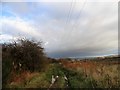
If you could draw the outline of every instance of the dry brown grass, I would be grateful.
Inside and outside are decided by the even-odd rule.
[[[94,78],[97,82],[101,84],[101,81],[104,86],[105,84],[105,87],[119,87],[120,85],[120,76],[119,78],[120,73],[119,71],[120,63],[117,61],[111,61],[113,62],[109,61],[108,62],[106,61],[96,61],[98,62],[94,61],[77,61],[73,62],[67,61],[63,61],[62,63],[65,68],[67,68],[75,70],[79,72],[79,71],[83,71],[86,76],[90,76]]]
[[[29,80],[33,77],[39,75],[39,73],[38,72],[34,72],[34,74],[32,71],[32,73],[28,71],[24,71],[18,74],[14,73],[16,72],[11,72],[11,77],[9,81],[8,81],[10,84],[11,85],[21,84],[22,83]]]

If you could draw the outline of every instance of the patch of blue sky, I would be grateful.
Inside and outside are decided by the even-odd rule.
[[[45,16],[43,17],[48,18],[49,17],[49,13],[50,15],[51,13],[48,6],[45,5],[44,7],[43,3],[37,2],[23,2],[25,3],[26,3],[27,8],[27,12],[25,13],[24,13],[17,11],[16,13],[14,9],[16,8],[13,8],[9,5],[12,3],[6,3],[2,5],[2,16],[11,17],[16,17],[16,16],[21,18],[29,20],[29,19],[33,20],[31,19],[35,20],[33,19],[41,16]],[[21,3],[19,6],[17,7],[22,7],[20,6],[21,4],[22,6],[23,1],[22,3],[20,2]],[[14,5],[14,3],[11,4]]]
[[[12,13],[8,11],[4,10],[2,10],[2,16],[10,17],[12,17],[10,16],[14,17],[16,16]]]
[[[1,8],[1,12],[2,14],[0,16],[6,16],[7,17],[14,16],[16,15],[12,13],[11,10],[7,5],[7,3],[2,3]]]

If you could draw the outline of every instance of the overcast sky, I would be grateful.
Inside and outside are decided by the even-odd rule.
[[[16,39],[20,37],[33,38],[39,41],[43,41],[43,47],[45,48],[45,52],[48,56],[57,58],[64,57],[80,57],[97,56],[106,55],[117,54],[118,52],[118,0],[66,0],[66,3],[62,0],[40,0],[36,0],[33,2],[30,0],[32,2],[30,2],[19,0],[19,2],[12,0],[4,0],[4,2],[0,3],[2,13],[0,16],[0,20],[1,18],[2,22],[0,22],[0,27],[2,27],[2,29],[0,32],[0,37],[1,41],[0,42],[7,42],[13,39]]]

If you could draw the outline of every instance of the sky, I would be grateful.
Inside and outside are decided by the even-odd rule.
[[[43,43],[42,44],[45,49],[45,52],[47,56],[57,58],[75,57],[79,58],[84,57],[91,57],[96,56],[111,55],[118,54],[118,0],[65,0],[12,0],[5,0],[1,2],[0,3],[0,13],[1,11],[0,17],[1,21],[0,22],[1,31],[0,32],[0,43],[10,42],[12,40],[16,40],[19,38],[24,38],[24,37],[37,40],[38,41],[42,41]]]

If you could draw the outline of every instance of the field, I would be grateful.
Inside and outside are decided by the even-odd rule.
[[[11,88],[119,88],[120,86],[120,64],[119,57],[106,57],[108,58],[104,58],[86,59],[81,60],[67,59],[60,59],[58,60],[49,58],[50,62],[41,72],[34,72],[22,71],[21,73],[17,73],[11,72],[11,76],[10,77],[7,81],[7,85],[4,87]],[[52,75],[57,76],[59,76],[58,77],[55,82],[51,85],[52,77]],[[65,78],[66,76],[67,80]]]

